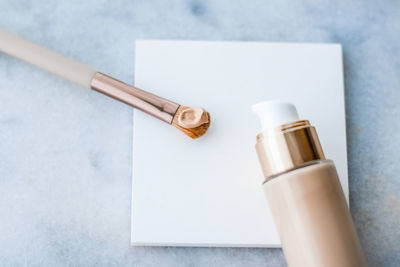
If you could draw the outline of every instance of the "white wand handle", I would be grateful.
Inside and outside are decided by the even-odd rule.
[[[38,67],[42,69],[55,74],[63,78],[87,88],[91,88],[91,83],[92,79],[97,72],[97,71],[86,65],[61,55],[44,47],[42,47],[27,40],[10,33],[1,29],[0,30],[0,51],[8,54]]]

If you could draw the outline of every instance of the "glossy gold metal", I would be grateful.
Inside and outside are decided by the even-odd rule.
[[[266,180],[276,175],[298,167],[312,161],[325,159],[325,157],[315,129],[307,120],[302,120],[282,125],[263,132],[257,135],[256,151]]]
[[[140,89],[113,78],[107,75],[98,72],[94,76],[91,82],[91,88],[97,91],[113,98],[127,104],[144,112],[170,124],[172,123],[174,116],[180,105],[176,103]]]

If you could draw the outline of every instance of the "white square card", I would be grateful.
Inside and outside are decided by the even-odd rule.
[[[326,156],[335,161],[344,191],[348,198],[345,114],[341,46],[336,44],[311,44],[183,41],[136,41],[135,86],[188,106],[207,108],[211,115],[211,126],[208,133],[200,139],[192,140],[173,127],[138,111],[134,112],[133,184],[132,199],[132,245],[263,247],[275,247],[281,245],[260,186],[263,179],[254,146],[260,127],[257,117],[251,110],[251,105],[264,100],[277,99],[291,101],[297,106],[300,117],[308,120],[316,127]]]

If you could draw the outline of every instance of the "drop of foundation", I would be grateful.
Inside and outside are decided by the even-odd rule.
[[[190,107],[186,109],[179,115],[178,120],[179,125],[185,128],[194,128],[206,123],[209,121],[207,113],[203,108],[190,108]]]

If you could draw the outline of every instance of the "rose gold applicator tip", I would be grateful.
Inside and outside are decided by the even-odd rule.
[[[184,106],[179,106],[179,107],[173,118],[172,125],[193,139],[203,136],[207,131],[210,125],[210,115],[205,109],[201,108],[195,108]]]

